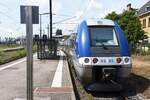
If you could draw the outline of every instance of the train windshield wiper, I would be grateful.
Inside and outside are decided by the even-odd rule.
[[[104,50],[108,49],[106,45],[102,42],[100,42],[102,47],[104,48],[102,49],[106,49]]]
[[[97,39],[96,44],[98,46],[102,46],[104,50],[105,48],[105,50],[108,49],[106,45],[101,41],[98,41]]]

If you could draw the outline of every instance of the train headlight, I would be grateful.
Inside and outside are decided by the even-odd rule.
[[[85,58],[84,61],[85,63],[89,63],[90,59],[89,61],[89,58]]]
[[[98,61],[98,59],[97,58],[93,58],[93,63],[97,63]]]
[[[122,59],[121,58],[117,58],[116,61],[117,63],[121,63]]]
[[[129,62],[129,58],[125,58],[124,60],[126,64],[127,63]]]

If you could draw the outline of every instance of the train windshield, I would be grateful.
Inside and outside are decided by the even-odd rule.
[[[118,41],[115,30],[114,31],[114,27],[104,27],[100,26],[102,27],[89,27],[89,30],[91,38],[91,46],[105,46],[103,45],[108,46],[118,46]]]

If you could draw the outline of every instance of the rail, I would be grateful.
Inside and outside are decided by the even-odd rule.
[[[10,48],[4,49],[0,49],[1,52],[9,52],[19,50],[23,50],[25,48],[23,47],[19,47],[15,48]]]

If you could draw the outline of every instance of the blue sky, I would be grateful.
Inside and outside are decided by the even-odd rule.
[[[126,9],[126,5],[129,3],[131,3],[133,8],[139,8],[147,2],[150,0],[53,0],[53,13],[57,14],[52,17],[54,18],[53,22],[57,22],[57,21],[75,16],[74,19],[66,21],[65,23],[73,22],[76,23],[80,20],[84,19],[85,18],[102,18],[107,14],[113,11],[117,11],[115,12],[120,13],[124,10],[122,9]],[[0,3],[0,37],[4,38],[5,37],[16,37],[20,36],[25,35],[25,25],[21,25],[20,22],[20,5],[36,5],[40,7],[40,13],[44,13],[50,11],[48,10],[49,6],[49,0],[1,0]],[[62,28],[64,33],[67,33],[68,30],[72,30],[75,26],[76,25],[60,24],[56,24],[52,27],[54,27],[54,31],[58,28]],[[48,23],[49,23],[48,18],[49,20],[48,16],[44,16],[42,17],[43,27],[43,32],[47,32],[46,28]],[[39,33],[39,25],[34,25],[34,33]]]

